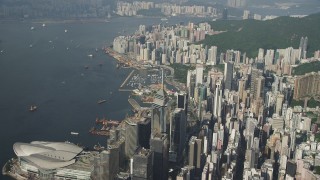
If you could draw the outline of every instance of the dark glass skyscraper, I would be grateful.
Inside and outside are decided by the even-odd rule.
[[[233,64],[232,62],[228,62],[226,63],[225,64],[224,72],[225,84],[225,89],[227,89],[231,91],[232,89],[233,72]]]
[[[168,179],[168,159],[169,157],[168,138],[167,134],[161,133],[163,134],[157,133],[153,135],[150,141],[150,148],[153,152],[153,179],[156,180],[161,180]]]

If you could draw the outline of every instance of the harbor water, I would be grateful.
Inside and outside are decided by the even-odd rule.
[[[101,48],[112,44],[113,37],[133,33],[141,23],[148,25],[163,23],[159,18],[140,18],[118,17],[107,21],[84,22],[42,21],[0,21],[0,141],[0,163],[1,167],[11,158],[15,156],[12,147],[15,142],[46,141],[68,141],[90,147],[97,143],[104,145],[107,140],[103,137],[92,136],[88,132],[93,125],[97,117],[118,120],[122,120],[131,109],[128,100],[129,92],[119,92],[118,89],[132,69],[117,69],[115,60],[104,53]],[[199,22],[205,20],[200,18],[177,18],[168,20],[170,25],[183,21],[187,23],[188,21]],[[30,105],[38,106],[35,111],[30,112]],[[100,99],[106,99],[105,103],[97,104]],[[0,179],[8,179],[0,174]],[[79,133],[77,136],[71,132]]]

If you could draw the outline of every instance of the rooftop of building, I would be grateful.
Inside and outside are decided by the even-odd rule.
[[[139,117],[133,116],[131,117],[127,117],[125,120],[125,122],[129,124],[130,125],[137,125],[137,123],[142,123],[146,122],[148,118],[144,117]]]
[[[94,158],[100,154],[96,151],[91,151],[89,152],[83,152],[78,156],[77,157],[77,161],[73,164],[69,166],[65,167],[68,169],[72,169],[76,170],[83,171],[91,172],[93,167]]]
[[[152,152],[150,149],[141,148],[137,150],[135,154],[135,156],[139,156],[146,157],[150,156]]]
[[[161,133],[156,132],[156,133],[153,134],[153,139],[163,139],[167,137],[167,134]]]
[[[38,141],[34,141],[30,143],[21,143],[19,142],[14,144],[13,147],[15,153],[18,157],[31,164],[41,169],[55,169],[68,166],[74,164],[76,161],[75,157],[81,152],[83,151],[83,148],[71,143],[67,142],[54,142]]]

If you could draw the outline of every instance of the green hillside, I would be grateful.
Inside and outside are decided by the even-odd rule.
[[[320,49],[320,13],[301,18],[281,17],[272,20],[264,21],[249,20],[217,21],[209,23],[215,31],[228,31],[217,35],[207,36],[205,40],[201,42],[207,45],[213,45],[217,46],[219,51],[224,51],[228,49],[240,50],[242,52],[247,52],[247,56],[252,57],[257,56],[259,48],[270,49],[284,48],[292,46],[296,49],[299,45],[301,37],[308,36],[308,56],[312,55],[314,51]]]
[[[293,69],[292,74],[295,75],[303,75],[310,72],[316,72],[320,71],[320,62],[318,61],[314,61],[316,62],[305,63],[298,66],[294,68]]]

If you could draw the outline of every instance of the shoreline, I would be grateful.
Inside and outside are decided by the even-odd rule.
[[[107,48],[104,48],[105,53],[118,61],[118,63],[123,64],[121,65],[125,65],[125,67],[137,69],[138,70],[143,69],[134,58],[132,58],[127,55],[121,54],[115,51],[111,48],[109,47],[105,47]]]
[[[111,48],[109,47],[105,47],[107,48],[104,48],[106,54],[112,57],[120,63],[126,65],[125,67],[129,68],[133,68],[137,70],[142,70],[140,69],[146,68],[141,64],[135,60],[136,59],[130,57],[127,55],[118,53]],[[159,67],[161,68],[168,69],[170,72],[170,76],[167,76],[173,79],[172,80],[168,82],[168,79],[166,80],[168,84],[172,85],[180,91],[185,91],[186,89],[185,85],[183,83],[177,82],[174,78],[174,70],[172,67],[165,65],[155,65],[155,67]],[[121,90],[122,88],[128,80],[132,75],[134,71],[134,69],[128,76],[125,80],[121,85],[119,89],[119,91],[129,91],[128,89],[124,90],[125,89]]]

